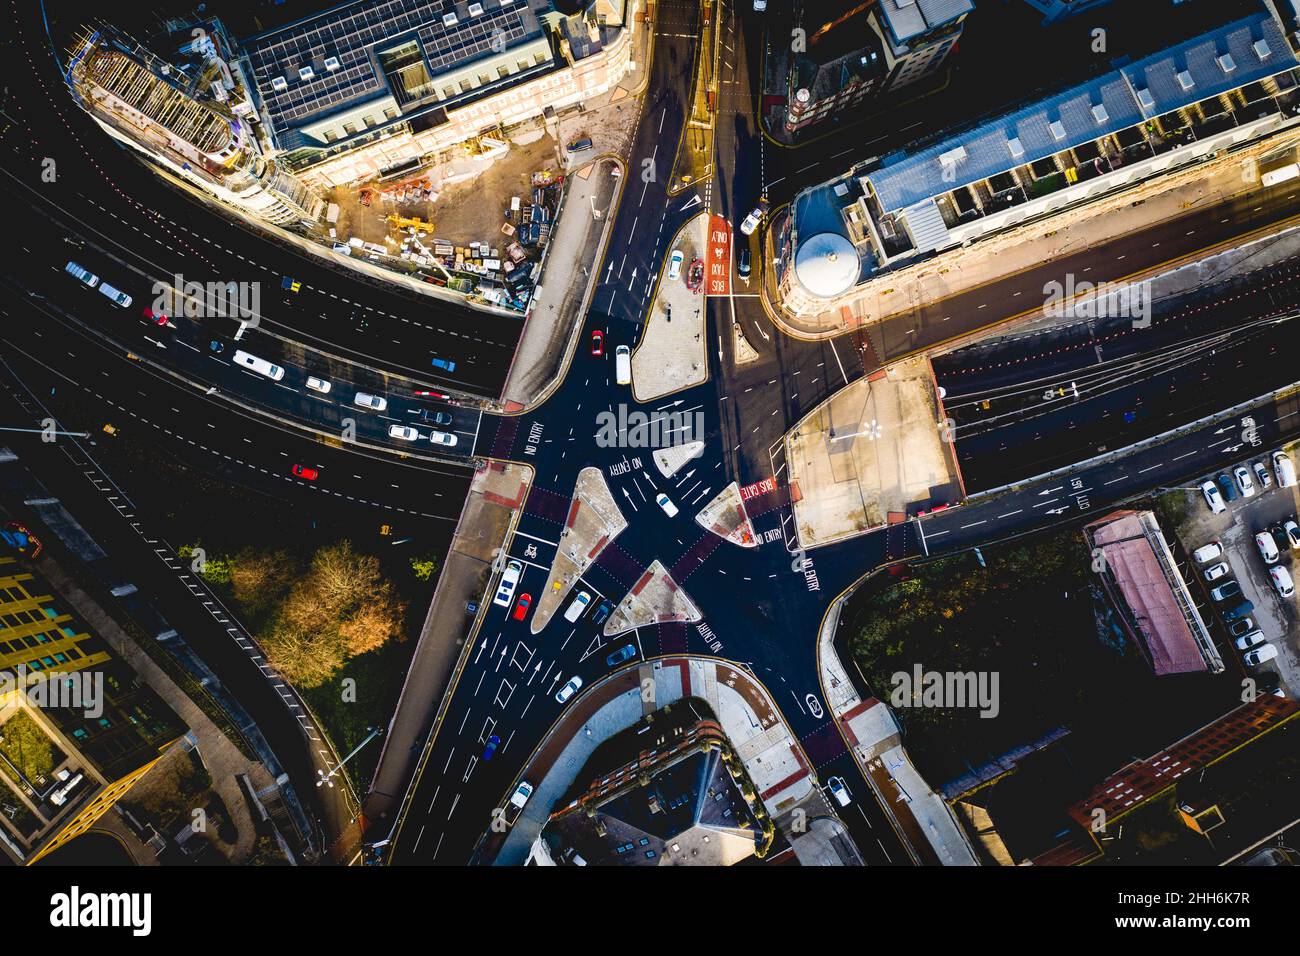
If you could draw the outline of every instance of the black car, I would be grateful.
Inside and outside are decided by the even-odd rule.
[[[441,426],[451,425],[453,421],[452,416],[448,413],[440,411],[436,412],[431,412],[426,409],[421,409],[418,416],[421,421]]]

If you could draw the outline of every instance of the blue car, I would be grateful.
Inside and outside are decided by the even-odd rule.
[[[1218,475],[1217,482],[1223,494],[1225,501],[1230,502],[1235,501],[1238,497],[1238,492],[1231,478],[1226,473]]]
[[[455,371],[456,365],[455,361],[439,358],[434,358],[431,362],[432,366],[446,371],[450,373]]]
[[[488,739],[482,757],[484,761],[490,760],[501,743],[499,736],[493,734]]]
[[[628,644],[607,656],[606,661],[607,666],[614,667],[635,656],[637,652],[635,644]]]

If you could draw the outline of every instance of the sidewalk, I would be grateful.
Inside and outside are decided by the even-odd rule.
[[[442,571],[393,717],[387,729],[374,778],[362,806],[362,829],[372,842],[395,833],[408,789],[413,792],[418,779],[416,749],[421,748],[418,770],[422,772],[431,739],[463,666],[462,652],[471,647],[485,609],[493,559],[513,531],[534,475],[528,466],[490,462],[477,470]],[[478,602],[480,612],[472,616],[467,610],[467,602]]]
[[[640,403],[650,402],[704,382],[708,376],[708,364],[706,356],[703,278],[699,289],[692,292],[687,284],[693,263],[698,259],[703,269],[710,213],[703,212],[689,220],[673,238],[661,269],[641,340],[633,353],[631,361],[634,399]],[[668,276],[669,259],[674,251],[681,251],[683,258],[678,278],[673,279]]]
[[[520,776],[535,785],[535,792],[507,835],[480,846],[480,861],[500,865],[523,865],[557,801],[563,796],[597,746],[650,713],[690,696],[704,700],[714,712],[774,820],[817,792],[810,765],[764,686],[746,670],[707,658],[670,658],[650,662],[619,672],[592,687],[571,705],[531,757]],[[643,679],[654,689],[647,702],[643,697]]]
[[[1243,174],[1243,162],[1295,146],[1300,137],[1293,136],[1281,140],[1267,139],[1245,149],[1147,180],[1120,192],[1056,212],[910,265],[878,275],[836,300],[832,307],[816,315],[796,317],[785,311],[765,269],[763,287],[764,300],[777,325],[789,335],[807,339],[827,338],[936,305],[954,296],[1005,280],[1073,253],[1168,222],[1197,209],[1238,201],[1263,190],[1257,175],[1252,183]],[[1129,262],[1115,262],[1087,277],[1090,282],[1132,281],[1208,255],[1207,249],[1194,254],[1134,269]],[[1026,302],[1027,310],[980,328],[982,334],[991,326],[1008,322],[1039,312],[1047,295],[1041,300]],[[1237,236],[1219,246],[1239,244]]]
[[[819,667],[823,693],[840,730],[863,773],[915,861],[924,864],[972,866],[979,865],[973,851],[946,802],[930,788],[912,764],[901,742],[898,726],[887,705],[875,699],[862,700],[839,659],[833,642],[842,608],[848,596],[844,594],[827,612],[819,637]]]
[[[500,406],[507,414],[521,413],[539,404],[561,382],[577,346],[577,333],[586,314],[621,193],[622,169],[616,159],[602,158],[568,177],[558,210],[556,224],[543,257],[539,281],[524,321],[524,326],[502,394]]]

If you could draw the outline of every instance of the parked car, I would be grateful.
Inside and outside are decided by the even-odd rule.
[[[354,395],[354,404],[358,406],[370,409],[378,412],[382,412],[386,410],[388,405],[387,399],[383,397],[371,395],[367,393],[359,392]]]
[[[1285,452],[1279,451],[1272,455],[1272,463],[1279,488],[1292,487],[1297,484],[1296,474],[1293,462]]]
[[[1193,559],[1198,563],[1203,564],[1211,560],[1221,557],[1223,553],[1223,549],[1220,541],[1213,541],[1197,549],[1193,553]]]
[[[531,605],[531,595],[523,592],[519,598],[513,613],[513,619],[517,621],[524,621]]]
[[[1272,477],[1269,473],[1264,463],[1256,461],[1252,465],[1252,470],[1261,490],[1266,492],[1272,485]]]
[[[1243,656],[1244,663],[1249,666],[1256,666],[1272,660],[1277,657],[1277,648],[1272,644],[1267,642],[1247,652]]]
[[[291,469],[291,473],[296,477],[300,478],[307,481],[315,481],[318,477],[319,473],[317,469],[310,466],[299,464],[294,464]]]
[[[682,266],[684,262],[684,253],[679,249],[673,251],[670,258],[667,276],[668,280],[676,280],[680,278]]]
[[[519,560],[510,560],[504,570],[495,595],[493,603],[504,607],[508,607],[514,594],[515,589],[522,574],[523,566]]]
[[[1283,531],[1286,536],[1289,547],[1293,550],[1300,550],[1300,527],[1294,519],[1286,521],[1283,525]]]
[[[1231,580],[1210,590],[1210,596],[1217,602],[1222,602],[1234,597],[1238,596],[1242,593],[1240,585],[1234,580]]]
[[[593,143],[590,137],[583,137],[569,144],[567,148],[570,153],[582,152],[593,148]]]
[[[1255,628],[1252,617],[1246,616],[1230,622],[1228,627],[1229,635],[1235,638],[1239,637]]]
[[[1233,473],[1236,484],[1243,498],[1249,498],[1255,495],[1256,489],[1248,469],[1244,466],[1239,466],[1234,469]]]
[[[1279,558],[1279,552],[1272,533],[1266,530],[1259,532],[1255,535],[1255,541],[1262,558],[1266,564],[1273,564],[1277,562]]]
[[[1207,480],[1200,486],[1203,495],[1208,506],[1213,514],[1219,514],[1227,509],[1222,496],[1213,481]]]
[[[851,796],[843,779],[838,776],[828,778],[827,785],[833,797],[840,806],[845,807],[851,805]]]
[[[636,655],[637,652],[635,644],[627,644],[607,656],[605,662],[607,666],[612,667],[616,666],[628,660]]]
[[[1282,598],[1291,598],[1294,594],[1294,585],[1289,571],[1285,566],[1275,565],[1268,570],[1274,586]]]
[[[482,756],[483,761],[489,761],[495,753],[501,742],[498,735],[494,734],[487,739]]]
[[[575,675],[569,679],[563,687],[555,694],[555,699],[562,704],[566,702],[583,686],[583,682],[579,676]]]
[[[1265,642],[1265,638],[1262,630],[1257,629],[1253,629],[1235,640],[1235,646],[1242,651],[1247,651]]]
[[[526,781],[521,781],[513,793],[509,801],[510,805],[518,810],[522,810],[531,796],[534,790],[533,786]]]
[[[1253,603],[1249,600],[1245,600],[1228,610],[1222,612],[1221,616],[1225,623],[1234,621],[1246,617],[1252,613],[1254,609]]]
[[[1236,500],[1238,496],[1237,488],[1231,478],[1225,473],[1218,475],[1217,482],[1223,494],[1224,498],[1227,502],[1232,502]]]
[[[1220,562],[1205,569],[1204,575],[1207,582],[1213,582],[1229,574],[1230,570],[1229,565],[1225,562]]]

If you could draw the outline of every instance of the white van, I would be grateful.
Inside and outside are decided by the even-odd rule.
[[[1285,452],[1278,451],[1271,457],[1279,487],[1294,487],[1297,483],[1296,473],[1293,462]]]
[[[591,595],[584,590],[579,592],[569,606],[565,613],[565,619],[572,623],[576,623],[591,602]]]
[[[97,290],[120,308],[129,308],[133,300],[131,296],[117,289],[106,282],[101,282]]]
[[[72,261],[68,261],[64,270],[92,289],[98,285],[99,281],[98,277],[83,267]]]
[[[510,560],[507,565],[497,589],[493,603],[500,606],[508,607],[514,594],[517,584],[521,577],[523,568],[522,563],[516,560]]]
[[[619,345],[615,351],[616,375],[616,382],[620,385],[631,385],[630,355],[630,348],[626,345]]]
[[[241,350],[235,350],[233,362],[257,373],[276,381],[283,379],[285,373],[283,368],[256,356]]]

